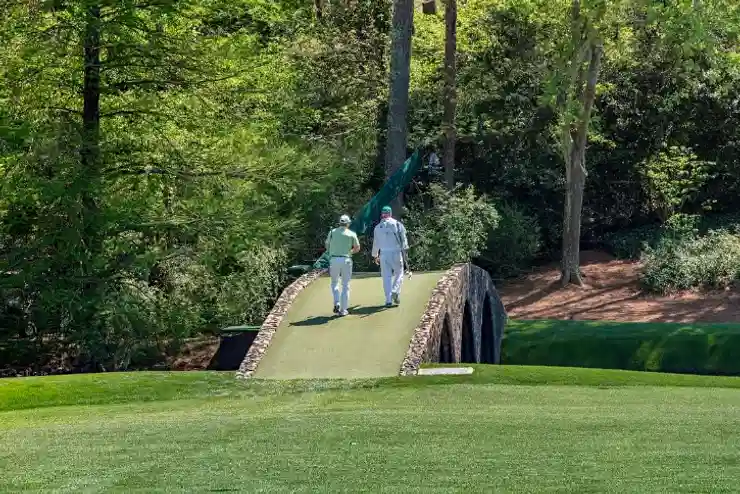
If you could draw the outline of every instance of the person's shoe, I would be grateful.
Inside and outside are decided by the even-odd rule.
[[[386,302],[385,305],[385,307],[392,307],[393,305],[393,303],[391,302]]]
[[[340,312],[340,305],[338,304],[336,304],[333,309],[333,311],[335,314],[339,314]]]
[[[399,305],[400,303],[400,294],[396,293],[393,293],[392,296],[392,300],[395,305]]]
[[[339,315],[342,316],[346,316],[348,315],[348,311],[347,310],[343,310],[339,312]]]

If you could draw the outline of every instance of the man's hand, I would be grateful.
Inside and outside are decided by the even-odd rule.
[[[374,261],[376,265],[380,265],[379,256],[375,256],[377,257],[374,257]]]

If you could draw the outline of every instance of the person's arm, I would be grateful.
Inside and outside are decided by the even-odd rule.
[[[398,224],[399,226],[399,231],[401,243],[401,248],[402,250],[407,251],[409,248],[406,230],[403,224],[399,222]]]
[[[399,241],[401,249],[403,261],[405,268],[410,274],[410,270],[408,258],[408,250],[409,248],[406,230],[402,223],[399,222],[398,225]]]
[[[332,233],[332,230],[330,230],[325,241],[325,248],[327,251],[329,250]]]
[[[359,240],[356,234],[353,234],[353,243],[351,251],[354,254],[360,251],[360,245]]]
[[[377,226],[374,230],[373,238],[373,242],[371,254],[373,258],[377,259],[379,255],[379,246],[378,235],[378,231]]]

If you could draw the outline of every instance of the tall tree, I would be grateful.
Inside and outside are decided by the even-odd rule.
[[[270,231],[288,231],[294,211],[305,210],[305,197],[318,195],[333,175],[339,173],[322,164],[335,161],[323,155],[321,167],[313,168],[313,151],[275,138],[278,125],[255,116],[281,98],[259,101],[261,95],[290,88],[292,71],[285,69],[285,57],[263,47],[264,26],[250,18],[246,26],[222,11],[235,3],[225,0],[223,6],[176,0],[37,2],[13,0],[0,17],[0,37],[10,49],[0,51],[0,111],[3,115],[0,134],[0,300],[14,299],[23,310],[18,332],[38,339],[71,346],[70,351],[97,368],[125,368],[137,350],[167,333],[168,340],[220,322],[234,304],[227,299],[239,300],[235,320],[244,318],[244,293],[231,292],[219,278],[256,270],[267,276],[238,274],[234,278],[271,287],[250,318],[259,321],[282,276],[276,266],[289,247],[264,242],[263,229],[277,219],[281,226]],[[6,146],[5,135],[18,135],[16,145]],[[197,285],[199,294],[200,305],[187,294]],[[282,77],[272,79],[267,72],[280,66]],[[260,258],[254,269],[244,264]],[[272,149],[262,154],[261,141]],[[288,178],[295,172],[308,180]]]
[[[411,40],[413,32],[414,0],[394,0],[391,34],[391,44],[388,116],[388,129],[386,147],[386,173],[389,177],[402,165],[406,158],[407,140],[407,115],[409,103],[410,70],[411,54]],[[400,196],[395,202],[396,210],[403,203]]]
[[[596,89],[603,53],[603,42],[600,34],[596,28],[594,20],[602,17],[606,8],[606,3],[600,3],[594,12],[584,13],[581,7],[581,0],[572,0],[570,12],[570,38],[565,50],[564,76],[557,97],[557,104],[560,114],[560,120],[557,136],[565,166],[566,186],[563,222],[561,281],[564,286],[571,283],[582,285],[580,269],[580,253],[581,219],[586,176],[586,149],[589,125],[596,93]]]
[[[446,0],[445,19],[446,28],[445,43],[445,69],[444,116],[443,127],[445,135],[443,160],[444,164],[446,185],[450,190],[454,188],[454,179],[456,132],[455,121],[457,102],[456,79],[457,31],[457,0]]]

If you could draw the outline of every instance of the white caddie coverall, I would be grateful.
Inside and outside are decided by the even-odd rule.
[[[334,307],[340,304],[340,311],[346,311],[348,307],[353,264],[351,256],[353,247],[359,246],[359,241],[356,233],[349,229],[341,226],[330,231],[325,242],[325,246],[330,256],[330,265],[329,269],[331,280],[331,287],[333,295]],[[340,276],[342,281],[341,304],[340,303],[339,280]]]
[[[402,223],[390,217],[381,220],[374,230],[372,257],[379,257],[386,304],[390,304],[392,295],[400,293],[404,273],[403,256],[404,251],[408,250],[408,242],[405,228]]]

